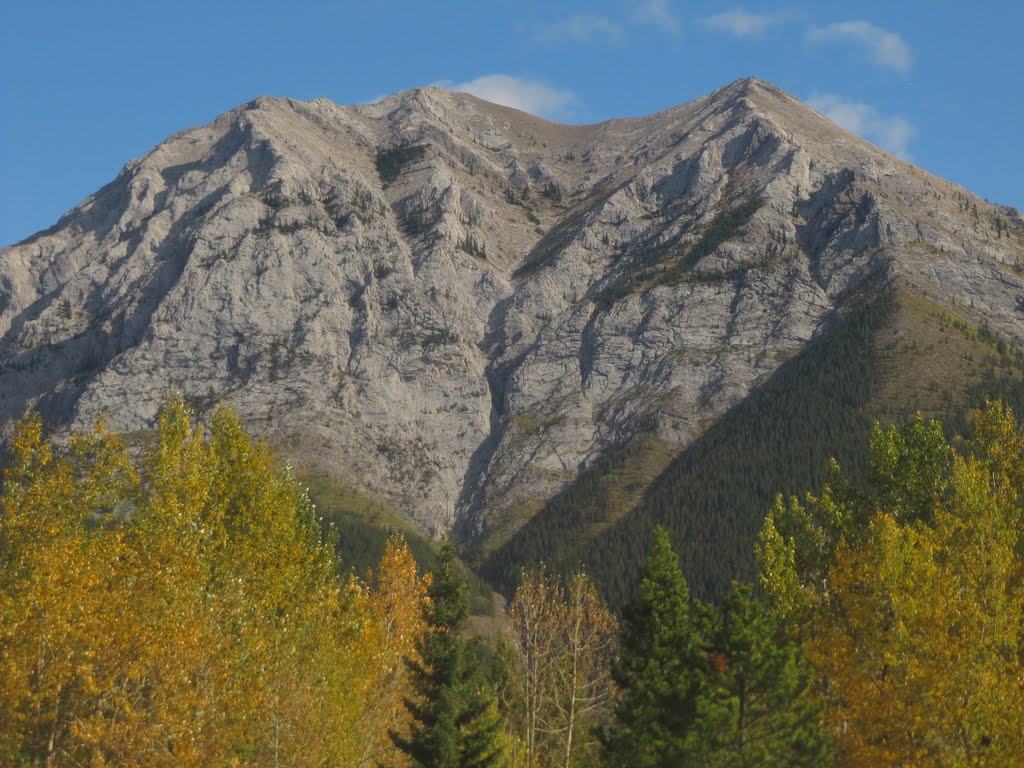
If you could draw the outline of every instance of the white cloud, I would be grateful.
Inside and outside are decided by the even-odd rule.
[[[587,42],[596,37],[602,36],[617,44],[622,42],[624,35],[622,27],[605,17],[585,14],[580,14],[540,29],[535,35],[535,39],[542,42],[554,42],[567,39],[579,42]]]
[[[783,21],[786,15],[780,13],[766,14],[747,13],[741,8],[735,10],[719,13],[703,19],[704,23],[709,28],[727,32],[738,38],[755,37],[761,34],[768,28]]]
[[[575,94],[570,91],[558,89],[543,82],[534,81],[503,74],[493,74],[480,77],[468,82],[452,84],[448,81],[438,84],[453,91],[470,93],[482,99],[544,117],[555,118],[563,118],[567,116],[567,110],[576,100]]]
[[[901,158],[909,160],[908,144],[917,132],[914,126],[902,116],[887,116],[880,113],[872,106],[861,102],[850,101],[834,94],[820,94],[813,96],[807,100],[808,105],[842,127],[874,143]]]
[[[616,45],[623,45],[631,27],[654,26],[671,35],[678,35],[682,28],[680,21],[671,8],[669,0],[629,0],[633,10],[628,17],[615,19],[605,16],[589,14],[577,14],[566,19],[539,27],[532,38],[534,42],[550,43],[568,40],[576,42],[588,42],[601,37]]]
[[[635,24],[650,24],[658,27],[663,31],[676,35],[680,33],[681,27],[679,20],[672,11],[667,0],[645,0],[634,9],[633,20]]]
[[[911,55],[909,46],[898,34],[885,30],[866,21],[855,20],[834,23],[823,27],[811,27],[806,34],[811,41],[825,42],[833,40],[845,40],[855,42],[865,47],[874,63],[878,66],[904,72],[909,71],[911,64]]]

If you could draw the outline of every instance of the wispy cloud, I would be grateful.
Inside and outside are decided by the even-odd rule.
[[[875,64],[880,67],[906,72],[911,68],[911,55],[909,46],[898,34],[888,31],[866,21],[853,20],[830,24],[823,27],[811,27],[807,33],[808,39],[818,42],[838,41],[848,41],[856,43],[864,47]]]
[[[769,28],[785,21],[789,15],[785,13],[748,13],[741,8],[716,14],[704,19],[703,23],[709,28],[729,33],[738,38],[757,37]]]
[[[635,24],[650,24],[672,35],[678,35],[681,31],[682,27],[678,18],[672,10],[668,0],[645,0],[634,8],[632,19]]]
[[[807,100],[808,105],[842,127],[874,143],[901,158],[909,160],[908,144],[917,133],[916,128],[902,116],[889,116],[881,114],[871,105],[846,99],[834,94],[815,94]]]
[[[632,10],[617,17],[583,13],[537,27],[531,39],[539,43],[552,43],[568,41],[585,43],[597,40],[607,41],[617,45],[623,45],[632,29],[645,26],[653,26],[664,32],[674,36],[679,35],[682,29],[681,22],[672,9],[669,0],[630,0],[628,7]]]
[[[454,91],[469,93],[485,100],[524,111],[535,115],[557,119],[567,118],[569,108],[576,100],[576,95],[570,91],[556,88],[546,83],[521,78],[505,74],[492,74],[479,77],[471,81],[460,83],[442,82],[437,84]]]
[[[588,42],[593,39],[602,37],[616,44],[621,43],[624,37],[624,31],[622,26],[603,16],[584,14],[579,14],[569,18],[541,28],[536,32],[534,39],[540,42],[556,42],[564,40],[570,40],[578,42]]]

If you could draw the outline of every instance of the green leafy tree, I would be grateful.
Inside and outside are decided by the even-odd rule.
[[[723,768],[825,766],[832,763],[831,741],[827,732],[820,728],[825,708],[812,694],[814,674],[800,644],[782,639],[777,620],[754,595],[750,585],[735,584],[719,608],[706,611],[710,632],[708,684],[701,698],[699,730],[704,740],[705,754],[699,764]]]
[[[413,768],[496,768],[504,764],[504,752],[501,740],[501,722],[494,697],[480,671],[473,644],[464,638],[463,632],[469,612],[465,579],[459,568],[456,549],[450,539],[443,545],[440,561],[427,592],[426,627],[417,644],[418,659],[411,660],[410,676],[415,698],[408,698],[405,703],[412,719],[409,737],[392,733],[392,741],[409,759]]]
[[[876,424],[872,432],[869,445],[870,468],[868,478],[876,493],[875,505],[888,510],[905,522],[917,519],[931,521],[935,510],[948,486],[949,479],[950,449],[944,437],[941,423],[934,421],[927,422],[918,414],[912,422],[904,426],[892,426],[884,431]]]
[[[830,460],[820,497],[807,493],[804,501],[792,496],[787,502],[778,496],[763,525],[755,549],[759,565],[759,580],[771,599],[772,608],[785,624],[804,625],[821,612],[820,601],[829,578],[829,568],[840,542],[861,542],[868,535],[869,525],[877,509],[884,509],[901,522],[923,521],[930,524],[948,489],[951,451],[938,421],[925,421],[919,414],[909,423],[883,429],[876,423],[871,430],[868,444],[869,466],[866,473],[867,489],[856,488],[836,461]]]
[[[704,655],[700,637],[691,620],[688,588],[666,531],[659,526],[656,530],[639,586],[637,599],[625,608],[622,626],[620,659],[612,674],[622,691],[613,722],[602,735],[607,765],[637,768],[668,768],[684,765],[699,754],[699,739],[694,727],[698,716],[698,704],[704,676]]]

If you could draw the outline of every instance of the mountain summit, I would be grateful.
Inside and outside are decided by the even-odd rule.
[[[58,426],[83,425],[105,413],[110,426],[128,433],[148,426],[169,393],[181,392],[201,411],[224,399],[294,460],[382,501],[430,533],[454,519],[466,536],[507,535],[612,448],[643,438],[656,441],[664,458],[676,454],[872,294],[893,288],[944,308],[1013,347],[1024,347],[1024,220],[1012,209],[994,206],[855,137],[771,84],[745,78],[692,102],[650,116],[583,126],[559,125],[467,95],[431,87],[408,91],[363,107],[263,97],[169,138],[45,231],[0,252],[0,423],[7,427],[31,407]]]

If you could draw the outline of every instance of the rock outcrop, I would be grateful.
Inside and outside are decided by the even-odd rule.
[[[1019,348],[1024,342],[1024,220],[855,138],[769,83],[743,79],[696,101],[648,117],[584,126],[558,125],[463,94],[425,87],[361,107],[263,98],[168,139],[44,232],[0,252],[0,423],[7,426],[32,407],[63,428],[86,424],[104,413],[111,427],[128,432],[147,427],[168,393],[181,392],[202,411],[223,399],[297,461],[317,466],[379,497],[431,533],[454,518],[468,535],[515,523],[613,445],[645,431],[682,447],[835,321],[851,301],[884,281],[897,283],[980,322]]]

